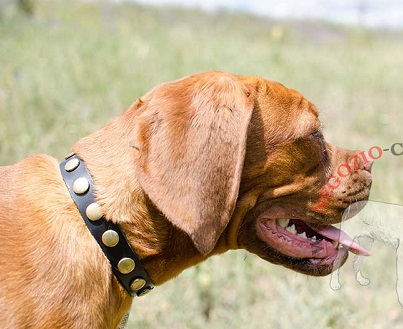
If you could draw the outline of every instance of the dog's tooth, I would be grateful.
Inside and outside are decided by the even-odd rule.
[[[307,237],[306,232],[303,232],[299,234],[297,235],[303,238],[306,239],[307,239]]]
[[[286,228],[286,230],[293,234],[297,234],[297,232],[294,224]]]
[[[310,239],[313,241],[317,241],[317,237],[315,236],[314,236]]]
[[[339,242],[337,241],[333,241],[332,244],[335,249],[338,249],[339,245]]]
[[[277,220],[278,224],[283,228],[286,228],[289,224],[290,219],[282,218],[278,219]]]

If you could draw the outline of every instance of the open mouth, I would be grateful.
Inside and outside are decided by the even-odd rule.
[[[371,254],[360,246],[350,237],[344,232],[333,226],[322,226],[314,225],[303,220],[295,219],[278,218],[276,219],[262,218],[258,220],[257,231],[259,238],[283,255],[298,259],[309,259],[316,263],[320,262],[325,263],[330,265],[337,259],[347,254],[347,250],[358,255],[368,256]]]

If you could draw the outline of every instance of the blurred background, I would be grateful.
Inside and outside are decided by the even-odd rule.
[[[121,113],[137,98],[159,83],[199,71],[222,70],[238,74],[255,75],[278,81],[301,92],[320,109],[326,137],[329,142],[345,148],[368,150],[375,145],[385,149],[396,143],[403,143],[403,3],[391,0],[349,1],[238,1],[125,1],[0,0],[0,165],[12,164],[33,153],[48,153],[61,160],[77,139],[96,130]],[[396,251],[378,241],[372,249],[372,256],[365,262],[363,272],[372,279],[369,286],[361,286],[356,282],[350,259],[340,272],[342,287],[338,292],[330,289],[330,277],[318,278],[305,276],[265,262],[243,251],[229,252],[184,272],[177,278],[142,298],[134,300],[128,328],[254,328],[403,328],[403,308],[396,298]],[[371,200],[403,204],[402,173],[403,158],[386,151],[373,167],[375,180]]]

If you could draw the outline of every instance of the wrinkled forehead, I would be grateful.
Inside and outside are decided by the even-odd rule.
[[[259,114],[264,125],[272,135],[277,136],[282,139],[293,140],[305,137],[316,130],[320,129],[321,125],[316,107],[298,92],[288,88],[281,84],[276,82],[264,80],[263,85],[258,91],[257,96],[257,106]]]

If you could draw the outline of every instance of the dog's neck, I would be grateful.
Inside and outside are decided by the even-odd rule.
[[[102,129],[78,141],[72,149],[85,163],[94,180],[97,198],[107,219],[119,224],[129,243],[142,260],[144,266],[155,284],[159,285],[176,276],[185,269],[202,261],[207,258],[199,253],[188,236],[170,223],[153,204],[144,193],[138,181],[135,161],[136,151],[131,145],[131,137],[134,124],[132,115],[123,114]],[[224,235],[218,242],[216,247],[211,255],[224,252],[228,249],[226,245],[226,239]]]

